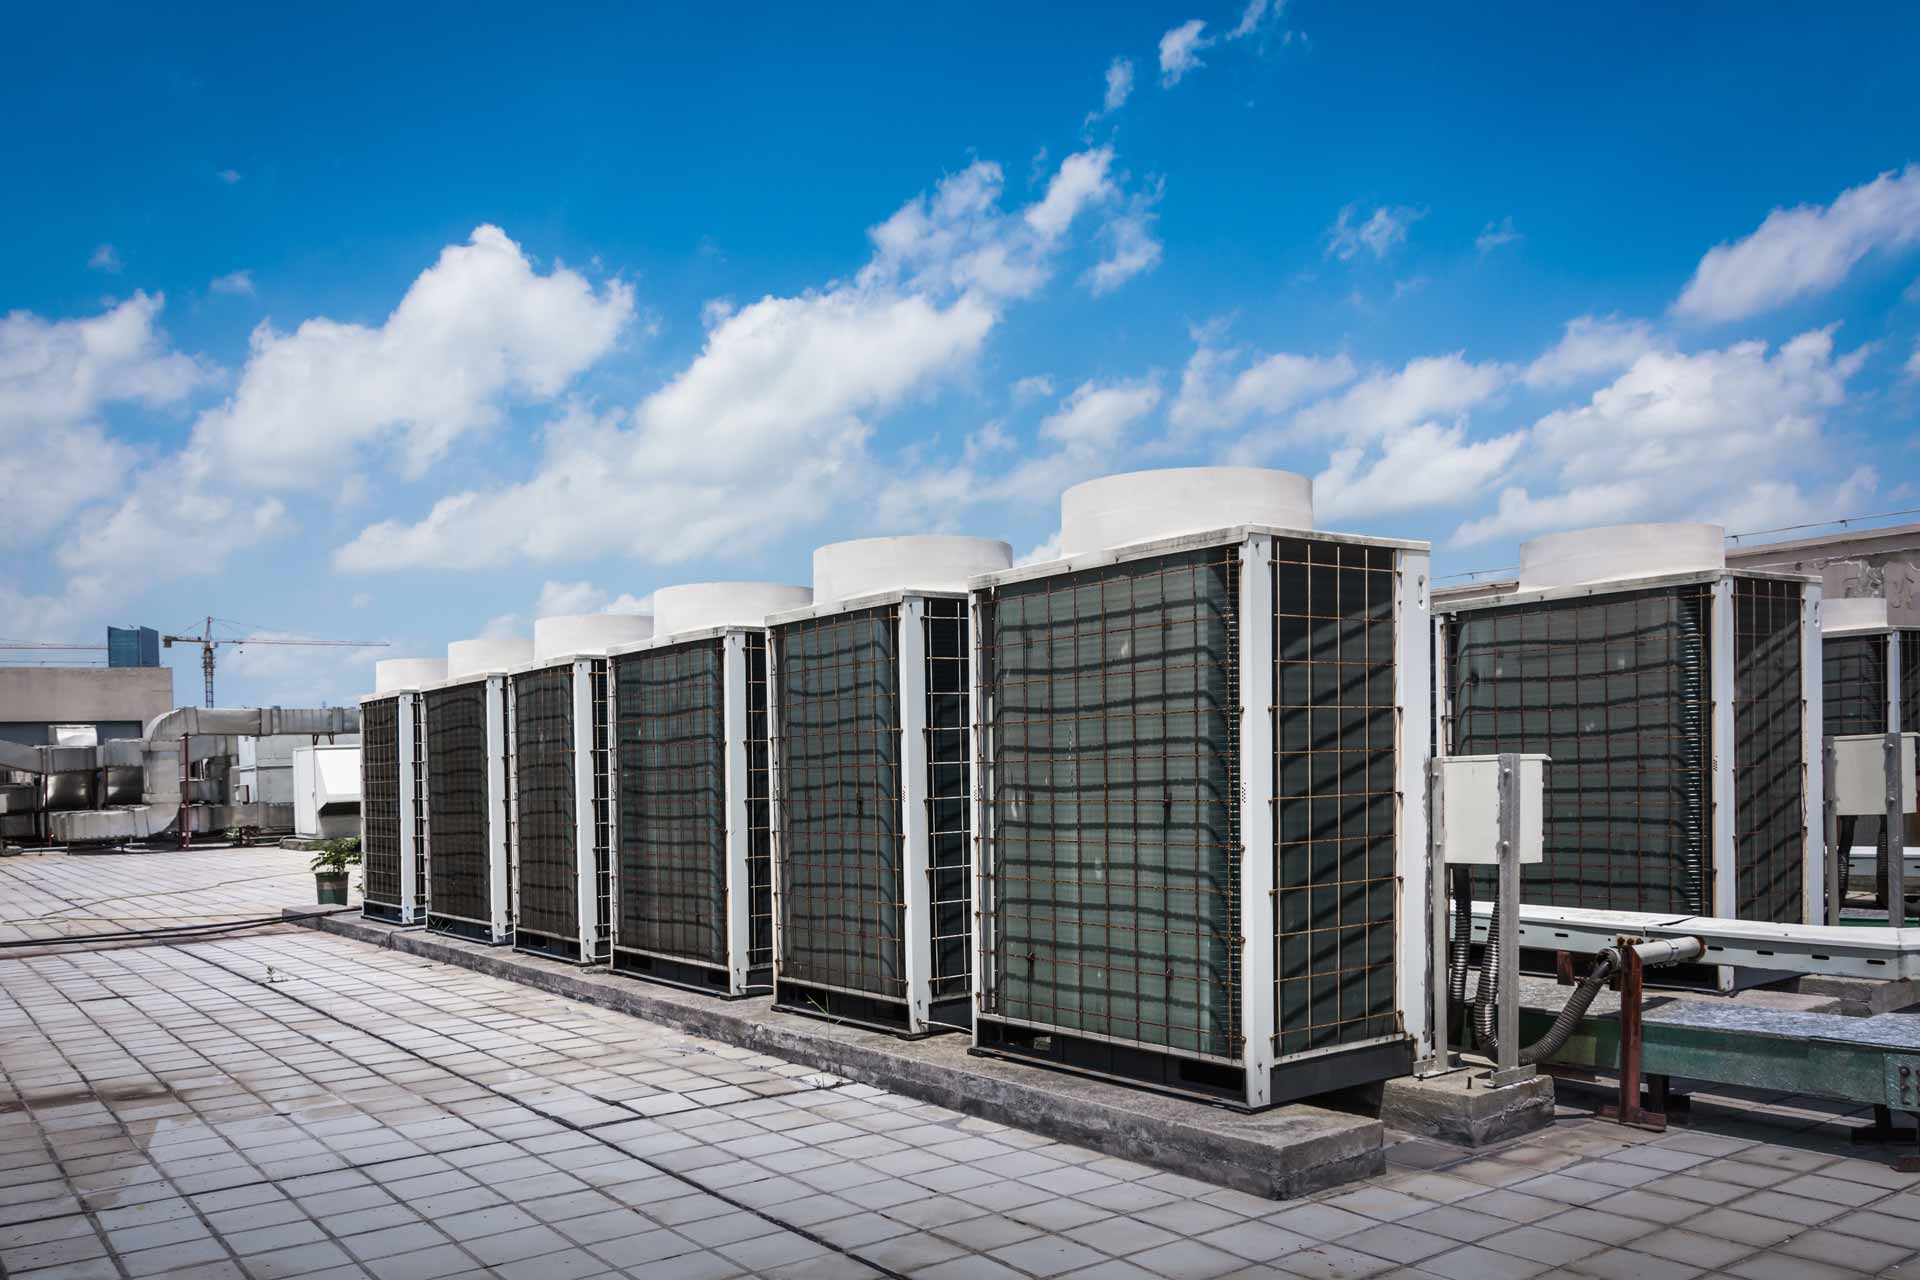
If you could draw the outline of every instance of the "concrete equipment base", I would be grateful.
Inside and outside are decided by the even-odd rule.
[[[1299,1103],[1251,1114],[972,1054],[966,1035],[938,1035],[915,1041],[773,1010],[767,998],[728,1000],[417,930],[405,930],[347,914],[297,922],[307,927],[456,966],[809,1066],[900,1094],[1269,1199],[1291,1198],[1385,1171],[1384,1126],[1377,1120]]]
[[[1541,1074],[1503,1087],[1488,1087],[1483,1066],[1475,1066],[1424,1079],[1409,1077],[1388,1081],[1383,1085],[1380,1113],[1382,1123],[1392,1129],[1469,1147],[1482,1147],[1550,1126],[1554,1118],[1554,1091],[1552,1079]]]

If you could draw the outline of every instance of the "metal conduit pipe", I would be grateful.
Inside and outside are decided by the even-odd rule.
[[[1447,989],[1450,1002],[1457,1005],[1465,1001],[1472,931],[1472,897],[1471,874],[1467,867],[1449,867],[1448,871],[1453,902],[1453,922],[1447,954]]]
[[[1622,948],[1615,946],[1596,953],[1593,969],[1578,985],[1545,1034],[1519,1051],[1518,1065],[1536,1065],[1557,1053],[1572,1035],[1601,989],[1624,964]],[[1497,1061],[1500,1047],[1494,1031],[1497,1000],[1497,942],[1489,944],[1488,953],[1494,962],[1483,969],[1474,1014],[1476,1048],[1484,1055]],[[1655,939],[1630,945],[1644,967],[1657,967],[1696,959],[1705,953],[1705,943],[1699,938]],[[1493,999],[1484,997],[1489,987],[1494,988]]]

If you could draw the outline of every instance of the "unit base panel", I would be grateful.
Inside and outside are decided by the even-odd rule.
[[[429,913],[426,922],[427,931],[490,945],[506,945],[512,942],[512,932],[496,935],[490,926],[457,917],[439,916]]]
[[[627,951],[616,948],[612,953],[610,964],[612,970],[622,975],[727,999],[736,999],[766,994],[772,990],[772,971],[767,967],[748,970],[745,988],[735,993],[729,990],[730,973],[725,969],[699,962],[678,960],[653,954]]]
[[[774,1008],[780,1011],[865,1027],[908,1038],[918,1038],[930,1033],[912,1029],[910,1009],[906,1003],[882,997],[854,994],[839,990],[777,979],[774,988]]]

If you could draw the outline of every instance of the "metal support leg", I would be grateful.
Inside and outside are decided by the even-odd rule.
[[[1884,743],[1886,794],[1886,811],[1883,823],[1882,843],[1886,851],[1886,888],[1889,926],[1904,927],[1906,920],[1906,895],[1905,882],[1903,780],[1901,776],[1902,746],[1900,733],[1887,733]]]
[[[1837,755],[1833,744],[1827,743],[1823,751],[1824,799],[1823,818],[1826,853],[1826,891],[1823,917],[1827,925],[1836,926],[1840,924],[1849,875],[1850,851],[1839,839],[1839,821],[1835,800],[1837,784]]]
[[[1619,1098],[1617,1106],[1602,1110],[1622,1124],[1657,1132],[1667,1128],[1667,1116],[1654,1105],[1644,1107],[1641,1099],[1643,1030],[1642,1024],[1643,966],[1635,948],[1623,946],[1624,963],[1620,979],[1619,1039],[1620,1043]]]
[[[1498,991],[1496,1031],[1499,1045],[1498,1060],[1487,1082],[1496,1088],[1530,1079],[1536,1069],[1520,1066],[1519,977],[1520,852],[1519,847],[1519,761],[1517,755],[1502,753],[1499,760],[1499,847],[1498,892],[1500,901]]]

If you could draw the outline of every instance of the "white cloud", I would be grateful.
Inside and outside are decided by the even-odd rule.
[[[1105,90],[1101,110],[1089,114],[1089,122],[1102,116],[1118,111],[1130,97],[1134,86],[1135,76],[1134,63],[1128,58],[1116,56],[1109,65],[1105,74]]]
[[[477,638],[492,639],[509,639],[526,635],[522,618],[518,614],[509,612],[493,616],[482,626]]]
[[[1014,403],[1023,403],[1034,399],[1048,397],[1054,394],[1055,385],[1050,375],[1031,375],[1017,380],[1012,386],[1011,393]]]
[[[213,380],[217,371],[173,350],[157,323],[164,297],[139,293],[88,318],[50,322],[23,310],[0,316],[0,511],[0,546],[23,546],[54,528],[82,505],[108,496],[121,489],[136,458],[133,450],[107,435],[98,417],[107,405],[127,402],[159,410],[182,405],[193,391]]]
[[[418,277],[384,324],[376,328],[315,317],[286,334],[263,322],[251,335],[249,358],[231,399],[200,417],[194,448],[218,460],[232,478],[260,486],[318,489],[332,484],[355,463],[359,448],[391,439],[401,447],[405,473],[418,476],[460,436],[497,423],[505,397],[551,398],[610,349],[634,313],[631,287],[615,279],[598,292],[579,274],[560,266],[540,276],[518,246],[495,226],[480,226],[465,244],[444,248],[437,263]]]
[[[1559,342],[1532,362],[1521,376],[1527,386],[1538,388],[1566,386],[1598,375],[1610,375],[1631,366],[1640,356],[1655,349],[1657,344],[1650,326],[1644,321],[1587,315],[1569,321]]]
[[[1904,371],[1908,377],[1920,378],[1920,340],[1916,340],[1915,349],[1904,364]]]
[[[1377,207],[1365,221],[1356,225],[1353,221],[1357,206],[1349,205],[1340,210],[1335,223],[1326,232],[1326,256],[1344,261],[1351,260],[1364,250],[1371,253],[1376,260],[1384,259],[1394,248],[1406,241],[1411,224],[1425,216],[1425,211],[1406,207]]]
[[[228,185],[238,184],[242,179],[241,173],[234,169],[228,168],[219,171],[216,175],[222,182]]]
[[[1831,329],[1805,332],[1770,354],[1766,343],[1750,342],[1689,354],[1650,350],[1583,405],[1547,414],[1532,427],[1527,464],[1547,474],[1558,490],[1539,497],[1530,486],[1514,486],[1503,493],[1494,514],[1461,525],[1454,538],[1463,545],[1595,522],[1671,517],[1788,523],[1813,514],[1814,502],[1800,486],[1827,450],[1821,431],[1827,414],[1846,399],[1846,385],[1864,362],[1864,350],[1836,356]]]
[[[209,285],[211,291],[219,294],[251,296],[256,292],[250,270],[239,270],[213,279]]]
[[[1213,346],[1204,332],[1183,373],[1180,390],[1168,414],[1175,429],[1185,433],[1232,429],[1256,420],[1269,421],[1353,380],[1358,370],[1344,353],[1327,358],[1275,352],[1234,371],[1244,353],[1239,349],[1223,349]]]
[[[1111,199],[1118,192],[1109,175],[1113,154],[1111,148],[1101,147],[1067,156],[1050,181],[1043,199],[1025,212],[1026,224],[1046,243],[1052,243],[1065,233],[1079,214],[1089,206]]]
[[[371,593],[363,591],[354,593],[350,600],[350,606],[356,610],[368,608],[373,602],[374,597]]]
[[[1512,216],[1508,215],[1498,223],[1488,222],[1475,240],[1476,248],[1480,254],[1484,255],[1501,246],[1520,241],[1524,237],[1515,229]]]
[[[1875,250],[1896,251],[1920,243],[1920,164],[1909,164],[1901,172],[1886,171],[1870,182],[1844,191],[1829,206],[1805,205],[1774,209],[1754,232],[1740,241],[1718,245],[1705,255],[1672,310],[1684,319],[1712,323],[1743,319],[1800,298],[1827,292],[1840,284],[1859,261]]]
[[[536,602],[533,617],[540,618],[562,615],[600,613],[646,614],[651,612],[653,595],[638,596],[626,592],[616,596],[587,581],[566,582],[549,580],[544,582]]]
[[[1512,370],[1497,363],[1472,363],[1460,351],[1446,355],[1414,358],[1397,371],[1377,370],[1339,395],[1313,404],[1295,415],[1294,424],[1299,433],[1335,435],[1355,440],[1384,436],[1436,417],[1453,417],[1488,401],[1506,386]]]
[[[726,320],[738,309],[731,297],[717,297],[709,300],[703,304],[701,311],[701,322],[704,329],[710,330]]]
[[[110,274],[119,274],[123,269],[123,264],[114,246],[109,243],[103,243],[96,247],[87,262],[90,269]]]
[[[1104,257],[1083,275],[1082,281],[1094,295],[1099,296],[1115,290],[1136,276],[1151,270],[1161,261],[1164,246],[1152,233],[1153,214],[1143,205],[1109,220],[1101,231],[1106,244]]]
[[[1158,56],[1163,86],[1170,88],[1189,72],[1204,65],[1198,54],[1212,45],[1213,41],[1203,36],[1205,20],[1193,19],[1165,32],[1159,41]]]
[[[1007,306],[1044,285],[1081,207],[1110,191],[1108,149],[1068,156],[1036,205],[1003,211],[1000,167],[979,161],[911,200],[870,232],[874,256],[853,278],[793,297],[768,297],[742,307],[712,329],[694,361],[630,412],[600,412],[575,404],[545,431],[541,458],[525,482],[447,496],[418,521],[388,520],[369,527],[334,553],[338,568],[365,572],[409,566],[474,567],[525,558],[540,561],[587,554],[628,554],[645,563],[671,563],[724,546],[734,553],[765,544],[840,507],[871,515],[891,477],[867,452],[875,423],[910,403],[931,396],[969,370]]]
[[[1042,437],[1061,445],[1109,448],[1118,443],[1123,433],[1157,406],[1161,398],[1161,390],[1150,382],[1122,383],[1102,386],[1090,381],[1077,387],[1058,411],[1041,421],[1039,432]]]
[[[1228,32],[1225,38],[1229,40],[1238,40],[1254,34],[1268,15],[1270,8],[1273,15],[1277,17],[1284,1],[1280,4],[1271,4],[1269,0],[1248,0],[1235,27]]]
[[[1314,478],[1315,515],[1329,519],[1372,517],[1425,508],[1461,505],[1475,501],[1510,465],[1527,439],[1524,430],[1481,441],[1468,441],[1465,427],[1424,423],[1389,434],[1378,451],[1362,445],[1335,450],[1326,469]]]

